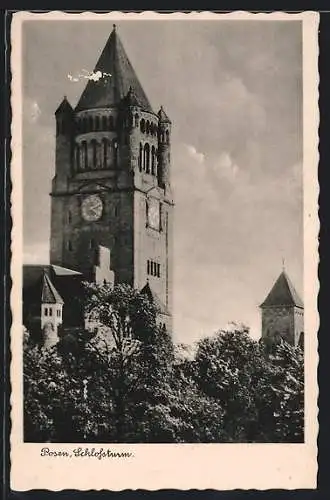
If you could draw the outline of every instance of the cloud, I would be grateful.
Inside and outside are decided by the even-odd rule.
[[[186,145],[186,144],[184,145],[191,159],[195,161],[200,164],[204,162],[205,158],[204,154],[197,151],[195,147],[192,145]]]
[[[213,332],[230,320],[243,321],[260,333],[258,304],[264,297],[281,267],[281,258],[285,256],[289,273],[298,289],[302,274],[302,220],[301,216],[302,180],[299,159],[302,155],[301,108],[301,67],[300,28],[273,23],[253,23],[248,30],[246,23],[222,22],[220,30],[218,23],[147,23],[122,23],[122,40],[132,63],[152,104],[163,104],[172,121],[172,183],[176,205],[174,214],[175,328],[186,341]],[[42,262],[49,252],[34,242],[49,239],[49,187],[54,168],[54,113],[61,95],[66,94],[72,103],[76,102],[87,80],[99,81],[99,73],[80,69],[94,67],[96,56],[108,34],[107,25],[88,23],[84,35],[87,42],[81,52],[81,26],[70,21],[67,26],[55,23],[51,30],[40,22],[24,27],[30,34],[24,47],[25,61],[24,92],[38,99],[31,99],[24,131],[24,244],[28,246],[26,256]]]
[[[228,181],[234,181],[237,177],[239,173],[239,168],[231,156],[229,152],[225,151],[221,152],[216,159],[210,158],[207,159],[204,153],[197,151],[196,147],[190,144],[184,144],[183,146],[186,150],[189,161],[201,166],[204,165],[203,170],[201,167],[200,172],[203,172],[203,177],[213,185],[214,175],[220,179],[225,179]],[[207,177],[209,174],[209,180]]]

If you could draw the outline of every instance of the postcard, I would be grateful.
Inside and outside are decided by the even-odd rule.
[[[122,12],[73,14],[58,11],[37,13],[15,12],[11,26],[11,180],[12,184],[11,337],[11,489],[85,490],[234,489],[316,489],[317,472],[318,260],[318,121],[318,14],[314,12],[286,13],[188,13]]]

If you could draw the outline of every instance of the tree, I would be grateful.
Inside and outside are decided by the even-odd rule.
[[[285,442],[303,442],[304,438],[304,358],[303,351],[299,348],[295,348],[287,343],[282,341],[277,347],[270,361],[275,374],[272,379],[270,386],[273,402],[273,426],[272,433],[274,441]]]

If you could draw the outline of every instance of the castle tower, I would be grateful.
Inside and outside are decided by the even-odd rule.
[[[162,108],[158,114],[154,113],[114,27],[94,69],[95,79],[89,80],[74,110],[65,98],[56,112],[56,170],[52,185],[51,234],[50,263],[83,272],[86,279],[95,280],[95,270],[100,264],[97,250],[101,247],[109,249],[110,254],[111,270],[114,274],[115,283],[126,283],[141,290],[148,281],[151,288],[169,312],[169,327],[172,307],[172,246],[173,202],[170,186],[170,121]]]
[[[266,298],[260,307],[262,314],[262,338],[271,342],[275,342],[282,338],[295,347],[299,345],[303,347],[304,337],[304,307],[303,303],[285,271],[283,270]]]
[[[62,312],[64,301],[52,283],[46,272],[44,270],[42,278],[41,301],[41,329],[43,333],[43,345],[47,348],[57,343],[58,339],[57,333],[59,325],[62,325]]]

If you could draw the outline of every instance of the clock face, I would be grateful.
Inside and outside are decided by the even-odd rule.
[[[151,200],[149,201],[148,210],[148,225],[157,230],[159,230],[160,222],[160,209],[158,200]]]
[[[91,195],[83,199],[81,208],[82,212],[82,215],[85,220],[89,222],[91,221],[95,221],[99,220],[102,214],[103,206],[103,205],[102,201],[98,195]]]

